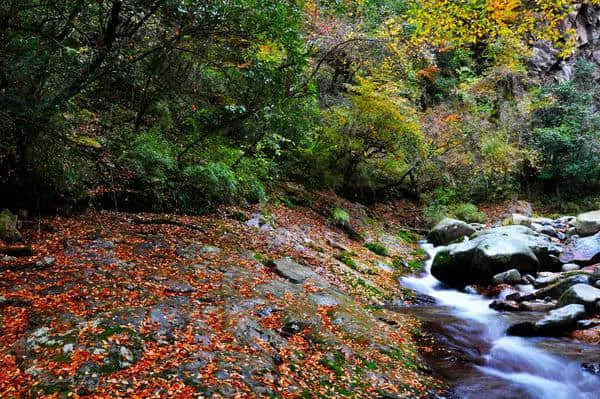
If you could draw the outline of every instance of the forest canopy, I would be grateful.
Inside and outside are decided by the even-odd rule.
[[[595,192],[600,171],[597,160],[600,143],[597,109],[597,63],[587,55],[594,51],[579,23],[600,1],[582,3],[574,1],[464,0],[451,2],[435,0],[317,0],[295,1],[261,0],[135,0],[6,0],[0,6],[0,183],[10,194],[3,199],[7,207],[19,203],[47,211],[98,202],[101,206],[199,213],[223,203],[263,201],[270,185],[288,178],[364,201],[403,195],[425,200],[435,212],[456,202],[477,202],[507,198],[526,189],[567,195],[583,188]]]

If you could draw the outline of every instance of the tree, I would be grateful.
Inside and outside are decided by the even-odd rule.
[[[103,1],[79,0],[40,1],[36,0],[10,0],[0,4],[0,106],[6,130],[0,142],[6,156],[0,159],[3,172],[0,179],[28,197],[50,189],[65,194],[68,181],[81,181],[74,175],[88,169],[98,179],[97,171],[109,164],[123,169],[115,173],[127,176],[127,166],[119,163],[140,135],[151,129],[165,139],[175,157],[175,169],[182,170],[191,164],[223,160],[205,159],[206,139],[222,137],[221,144],[242,149],[228,166],[241,165],[242,159],[263,153],[272,158],[282,145],[288,145],[303,134],[304,107],[310,107],[310,100],[295,91],[304,81],[307,57],[301,33],[300,9],[296,5],[273,0],[200,1],[112,0]],[[90,163],[90,168],[74,164],[75,160]]]
[[[599,88],[594,78],[595,66],[581,59],[576,64],[574,75],[571,80],[551,85],[541,90],[539,106],[534,112],[533,131],[530,144],[538,153],[539,178],[553,184],[559,194],[561,186],[567,187],[567,191],[579,187],[597,184],[600,176],[600,115],[596,112],[594,96]]]

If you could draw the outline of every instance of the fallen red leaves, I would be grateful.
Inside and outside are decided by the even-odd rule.
[[[19,261],[37,261],[46,256],[54,257],[52,265],[29,271],[0,271],[0,296],[26,301],[27,306],[0,306],[1,333],[0,338],[0,398],[60,397],[64,392],[42,391],[36,388],[45,372],[68,381],[89,364],[100,364],[111,357],[110,348],[125,347],[140,352],[130,365],[103,372],[93,393],[69,392],[69,397],[110,398],[198,398],[198,390],[186,378],[197,378],[205,388],[226,385],[231,389],[231,397],[257,397],[244,381],[241,367],[261,351],[278,358],[276,368],[278,375],[266,372],[253,378],[282,397],[296,397],[304,392],[336,396],[329,384],[355,384],[351,371],[364,366],[365,359],[347,354],[348,366],[341,373],[326,362],[324,348],[316,343],[311,326],[287,337],[283,346],[276,348],[258,339],[256,348],[242,343],[230,329],[238,320],[225,317],[220,307],[231,297],[251,302],[258,297],[257,287],[280,277],[254,259],[241,255],[240,249],[252,250],[266,258],[289,256],[304,260],[341,291],[347,287],[342,279],[330,271],[332,256],[324,257],[318,248],[327,247],[326,235],[332,234],[323,217],[308,209],[291,209],[279,207],[270,209],[280,225],[311,232],[316,250],[300,252],[290,243],[274,247],[252,229],[235,220],[216,215],[197,217],[176,217],[182,225],[132,224],[130,215],[111,212],[91,212],[72,218],[49,218],[43,221],[53,227],[53,232],[24,231],[25,237],[32,245],[36,255]],[[144,313],[136,322],[136,337],[126,327],[107,332],[107,327],[97,321],[121,309],[150,309],[157,304],[186,297],[190,319],[206,330],[206,336],[199,339],[190,322],[185,328],[173,330],[168,340],[147,340],[161,328],[161,323],[174,324],[179,316],[164,309],[163,315]],[[266,312],[257,322],[264,329],[280,332],[284,322],[282,313],[277,311],[297,302],[296,294],[287,292],[281,297],[266,292],[247,312]],[[391,360],[358,339],[351,342],[330,317],[336,306],[319,306],[317,313],[323,328],[352,351],[385,363]],[[63,343],[39,345],[25,353],[23,339],[41,326],[47,327],[54,334],[72,334],[70,352]],[[196,371],[185,371],[185,378],[172,373],[200,353],[218,354],[219,358],[210,358]],[[219,247],[223,252],[205,251],[187,257],[181,243],[205,243]],[[406,341],[406,330],[388,330],[385,338],[399,345]],[[407,379],[417,376],[411,371],[398,369],[396,377],[414,388],[421,384]],[[318,294],[322,289],[309,280],[299,287],[305,295]],[[219,376],[223,362],[234,364],[227,377]],[[231,264],[240,272],[238,277],[227,277]],[[377,389],[398,390],[391,384],[378,384]],[[374,256],[359,245],[355,250],[368,257]],[[368,384],[361,388],[365,392],[375,392]],[[200,226],[196,229],[185,228],[185,224]],[[356,297],[357,303],[366,302],[365,298]]]

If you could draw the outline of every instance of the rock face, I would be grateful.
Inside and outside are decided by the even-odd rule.
[[[526,336],[534,336],[538,335],[551,336],[558,336],[573,329],[576,325],[577,321],[585,317],[585,306],[578,304],[572,304],[550,311],[549,315],[536,322],[524,322],[513,325],[507,331],[508,335]]]
[[[573,74],[573,66],[578,58],[583,58],[591,62],[600,62],[600,57],[598,43],[600,36],[600,7],[582,2],[577,2],[580,3],[568,17],[562,23],[560,29],[564,32],[571,29],[575,31],[575,36],[577,40],[577,48],[575,56],[562,60],[560,56],[560,51],[553,47],[551,43],[541,40],[536,42],[533,49],[531,58],[528,61],[530,71],[545,79],[552,78],[561,81],[567,80],[571,78]]]
[[[526,226],[506,226],[482,230],[475,233],[470,241],[450,245],[439,249],[434,259],[431,271],[434,277],[447,284],[458,287],[473,283],[490,283],[495,275],[515,268],[521,273],[529,273],[534,274],[541,270],[559,270],[562,265],[559,259],[563,247],[554,243],[546,236],[535,232]]]
[[[589,212],[578,215],[574,226],[578,235],[583,236],[589,236],[600,232],[600,209],[595,211]]]
[[[0,212],[0,239],[9,242],[21,241],[21,235],[17,229],[17,216],[12,214],[11,212],[5,209]]]
[[[600,262],[600,232],[595,235],[588,237],[576,239],[567,246],[560,257],[560,261],[563,263],[573,263],[584,266]]]
[[[445,245],[463,237],[472,235],[476,231],[473,227],[462,221],[449,218],[445,218],[434,227],[430,232],[428,236],[429,241],[436,245]]]
[[[558,306],[563,306],[573,304],[577,304],[584,305],[589,310],[593,310],[600,299],[600,289],[584,284],[576,284],[564,292],[559,299]]]

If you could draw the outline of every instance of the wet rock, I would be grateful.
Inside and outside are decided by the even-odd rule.
[[[182,243],[177,246],[176,252],[178,257],[185,259],[192,259],[202,255],[217,254],[221,252],[221,249],[215,246],[209,245],[205,245],[193,242],[191,243]]]
[[[345,245],[331,238],[328,238],[327,241],[328,245],[335,249],[336,249],[347,252],[351,252],[351,249]]]
[[[578,235],[583,236],[589,236],[600,232],[600,209],[595,211],[589,212],[578,215],[574,225]]]
[[[512,269],[505,272],[495,275],[492,280],[493,284],[497,285],[500,284],[507,284],[511,285],[520,283],[522,279],[520,272],[516,269]]]
[[[498,241],[502,240],[506,237],[521,241],[529,247],[533,251],[540,263],[541,270],[546,270],[559,271],[562,264],[559,260],[562,250],[562,246],[552,242],[550,238],[544,235],[540,234],[525,226],[504,226],[490,229],[488,229],[478,232],[473,236],[476,238],[486,235],[495,236]]]
[[[170,292],[179,293],[191,293],[196,291],[197,290],[193,286],[186,282],[182,281],[169,280],[166,284],[166,291]]]
[[[543,225],[536,223],[532,223],[531,228],[535,231],[541,234],[544,234],[551,237],[556,237],[559,235],[558,234],[557,230],[553,227],[549,225]]]
[[[304,283],[308,278],[313,279],[319,281],[324,281],[321,277],[311,269],[296,262],[292,258],[287,257],[274,261],[274,265],[276,273],[290,281],[295,284],[300,284]]]
[[[560,261],[563,263],[573,263],[584,266],[591,265],[600,262],[600,233],[595,234],[597,235],[583,238],[579,238],[572,240],[570,244],[568,244],[560,257]]]
[[[386,263],[378,260],[378,261],[375,262],[375,266],[380,270],[389,273],[393,273],[394,271],[393,267]]]
[[[182,329],[189,323],[189,319],[185,312],[181,309],[180,305],[173,301],[169,301],[157,304],[150,308],[149,314],[150,320],[157,329],[157,335],[160,337],[165,336],[170,339],[174,337],[173,332],[177,329]]]
[[[581,368],[585,371],[597,376],[600,376],[600,363],[582,363]]]
[[[561,296],[567,289],[577,284],[590,284],[590,276],[583,274],[578,274],[573,276],[568,277],[548,286],[539,289],[528,294],[522,294],[517,297],[510,298],[519,301],[526,301],[548,297],[557,298]]]
[[[484,234],[474,239],[460,244],[455,244],[441,249],[436,253],[431,270],[432,275],[441,281],[452,286],[461,287],[467,284],[476,283],[489,284],[492,280],[493,276],[512,269],[516,269],[525,273],[537,273],[539,266],[539,260],[531,249],[526,241],[502,235],[490,234]],[[524,227],[522,226],[510,226],[514,227]]]
[[[520,311],[521,309],[518,303],[514,301],[502,300],[495,300],[490,303],[489,307],[496,310],[501,311]]]
[[[518,323],[513,325],[507,330],[507,334],[521,336],[559,336],[575,328],[577,321],[585,317],[585,306],[577,304],[572,304],[550,311],[549,315],[536,322],[529,321]]]
[[[537,288],[548,286],[548,285],[556,283],[560,279],[560,275],[556,273],[548,273],[550,274],[541,275],[537,278],[534,280],[533,285]]]
[[[536,217],[531,219],[532,223],[534,223],[540,225],[550,225],[554,223],[555,221],[552,219],[544,217]]]
[[[541,312],[547,312],[557,307],[556,301],[550,301],[536,300],[534,301],[524,301],[519,304],[520,309],[524,311]]]
[[[534,285],[533,284],[535,280],[535,276],[534,278],[531,274],[525,274],[523,277],[523,282],[530,285]]]
[[[436,299],[430,296],[423,294],[417,294],[409,298],[403,299],[395,299],[391,301],[386,302],[384,305],[385,308],[393,311],[397,311],[408,307],[417,306],[423,306],[432,305],[436,304]]]
[[[295,320],[293,321],[288,321],[281,329],[281,334],[285,337],[291,337],[291,336],[301,332],[312,325],[308,322],[300,320]]]
[[[600,320],[592,320],[588,319],[586,320],[579,320],[576,325],[577,329],[583,329],[581,330],[593,328],[600,326]]]
[[[428,234],[428,240],[435,245],[441,245],[448,244],[464,237],[473,234],[476,230],[468,224],[459,220],[449,218],[445,218],[436,225]]]
[[[600,289],[591,286],[586,284],[576,284],[564,292],[559,299],[558,306],[563,306],[573,304],[577,304],[584,305],[588,311],[594,310],[598,301],[600,301]]]
[[[571,263],[569,263],[562,266],[562,271],[565,272],[576,271],[580,269],[581,267],[578,265]]]
[[[480,293],[477,287],[477,286],[472,285],[468,285],[464,287],[463,291],[468,294],[475,295],[479,295]]]
[[[339,301],[332,295],[327,294],[323,293],[313,293],[309,295],[308,299],[312,302],[318,306],[335,306],[339,304]]]

